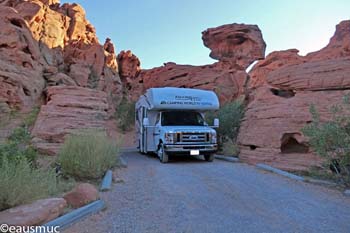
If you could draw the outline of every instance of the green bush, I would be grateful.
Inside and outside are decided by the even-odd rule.
[[[24,158],[26,159],[33,164],[38,156],[36,151],[30,144],[30,134],[28,130],[24,127],[20,127],[15,129],[14,130],[12,134],[11,134],[5,143],[0,145],[0,166],[3,158],[11,162],[20,160]]]
[[[64,143],[63,147],[60,151],[58,160],[61,166],[63,174],[80,179],[97,179],[102,177],[106,170],[116,165],[118,161],[118,146],[114,143],[102,132],[89,130],[73,135],[68,136]]]
[[[119,106],[117,106],[115,115],[117,122],[118,128],[125,132],[129,130],[134,126],[135,120],[135,103],[133,102],[128,101],[126,98],[123,98]]]
[[[15,128],[12,133],[8,138],[8,141],[11,141],[17,143],[29,143],[31,138],[30,133],[26,127],[17,127],[19,128]]]
[[[350,184],[350,122],[348,97],[346,96],[343,103],[339,105],[332,106],[330,110],[332,117],[329,121],[321,121],[320,116],[315,106],[310,106],[310,111],[312,115],[312,122],[304,127],[302,131],[309,139],[309,143],[310,145],[316,153],[325,159],[324,169],[328,170],[330,169],[338,175],[339,180],[346,183]]]
[[[236,101],[227,103],[221,107],[218,111],[214,112],[207,113],[206,118],[209,125],[213,124],[214,118],[219,118],[220,124],[219,128],[217,129],[219,150],[223,150],[224,145],[228,146],[228,144],[236,145],[236,141],[238,134],[241,121],[244,115],[244,105],[242,101],[238,100]],[[232,151],[237,153],[237,147],[232,146]]]
[[[223,143],[222,147],[222,151],[221,151],[223,155],[229,155],[227,156],[238,155],[239,153],[239,149],[237,144],[235,143],[229,142],[231,141],[227,141]]]
[[[46,171],[34,168],[25,158],[20,159],[16,161],[9,161],[7,157],[3,157],[0,167],[0,191],[0,211],[4,209],[13,207],[22,204],[28,203],[34,200],[47,197],[54,194],[58,191],[58,188],[56,180],[56,175],[54,170],[48,170]]]
[[[5,143],[0,145],[0,166],[2,162],[2,160],[5,156],[8,161],[17,161],[23,158],[27,159],[32,165],[35,165],[35,161],[38,155],[36,150],[32,147],[31,142],[31,136],[28,128],[32,126],[36,119],[37,115],[39,111],[39,108],[34,108],[24,119],[21,126],[14,129],[11,135],[7,139]]]
[[[28,113],[25,117],[23,121],[23,125],[26,127],[29,127],[33,126],[36,120],[39,113],[40,109],[39,107],[34,107],[31,112]]]

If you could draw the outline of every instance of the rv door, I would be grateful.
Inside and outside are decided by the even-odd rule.
[[[149,113],[148,111],[148,116],[150,120],[150,124],[148,128],[147,126],[147,151],[150,152],[156,152],[158,148],[157,148],[159,140],[160,132],[160,119],[161,113],[159,112],[150,111]]]
[[[140,149],[139,149],[141,153],[147,153],[147,129],[145,125],[144,124],[144,120],[147,116],[147,111],[146,107],[141,107],[140,111],[140,122],[139,120],[140,126],[139,144]]]

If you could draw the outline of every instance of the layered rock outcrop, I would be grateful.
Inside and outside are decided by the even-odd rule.
[[[74,133],[80,130],[91,129],[106,130],[106,125],[108,118],[108,113],[109,105],[107,99],[107,93],[101,91],[75,86],[56,86],[47,88],[47,104],[42,106],[32,132],[33,140],[32,140],[36,147],[42,154],[53,155],[57,154],[64,140],[66,135]]]
[[[291,170],[306,170],[313,166],[321,165],[321,159],[312,152],[308,145],[308,139],[303,136],[301,129],[312,120],[309,110],[310,105],[314,105],[320,113],[322,120],[330,119],[330,107],[341,102],[344,95],[350,93],[350,56],[348,52],[350,31],[350,21],[343,21],[337,27],[335,34],[331,39],[329,45],[317,52],[311,53],[303,57],[298,55],[296,50],[290,50],[270,53],[266,59],[257,63],[250,73],[252,77],[252,82],[249,86],[257,89],[252,93],[253,97],[247,108],[244,119],[241,126],[238,140],[241,150],[240,156],[242,160],[251,163],[263,162],[282,169]]]
[[[16,10],[10,7],[0,5],[0,62],[0,118],[3,113],[25,108],[29,110],[33,106],[41,95],[41,93],[45,86],[45,81],[42,75],[44,61],[41,55],[38,44],[33,38],[30,30],[28,29],[27,24],[23,17],[16,12]]]
[[[184,65],[179,65],[172,62],[165,63],[163,66],[147,70],[141,70],[140,74],[133,78],[129,88],[132,93],[130,97],[135,100],[148,88],[169,86],[174,87],[178,87],[197,88],[216,91],[222,103],[236,99],[240,95],[245,94],[245,86],[248,80],[248,76],[245,70],[255,60],[264,58],[265,49],[266,45],[262,38],[261,30],[255,25],[233,24],[229,24],[214,28],[210,28],[202,33],[203,44],[212,50],[210,56],[220,61],[213,64],[200,66]]]
[[[35,105],[45,104],[41,109],[33,131],[34,143],[41,151],[51,154],[56,153],[63,140],[65,135],[76,129],[95,127],[103,127],[104,119],[112,115],[122,96],[122,85],[119,75],[117,60],[113,43],[107,38],[104,44],[99,43],[94,28],[86,18],[85,11],[80,5],[67,3],[60,5],[59,1],[48,0],[8,1],[0,1],[0,25],[2,29],[0,33],[1,40],[0,45],[0,115],[14,111],[27,112]],[[46,99],[43,93],[47,93]]]
[[[2,13],[3,28],[12,28],[12,32],[4,32],[7,38],[3,43],[2,48],[8,48],[12,49],[9,53],[13,56],[16,52],[12,50],[17,49],[21,50],[39,64],[31,64],[32,62],[24,61],[20,64],[31,68],[37,72],[37,76],[42,79],[44,78],[48,81],[49,85],[77,85],[83,87],[105,91],[113,97],[120,97],[121,91],[121,82],[119,76],[116,55],[114,51],[114,46],[108,38],[104,45],[99,44],[94,27],[90,24],[86,18],[84,9],[78,4],[66,4],[60,5],[58,1],[47,1],[32,0],[28,1],[6,1],[1,4],[2,9],[7,12]],[[17,36],[17,31],[20,31],[21,35]],[[8,54],[4,54],[4,58],[9,57]],[[36,92],[40,95],[41,89]],[[16,43],[18,43],[10,45],[7,43]]]
[[[266,77],[270,72],[281,68],[284,66],[292,65],[296,64],[300,64],[306,61],[306,59],[298,54],[299,50],[295,49],[290,49],[288,50],[280,51],[276,51],[271,53],[267,55],[265,59],[260,61],[255,64],[249,73],[250,77],[249,86],[250,89],[255,89],[261,86],[266,83]]]

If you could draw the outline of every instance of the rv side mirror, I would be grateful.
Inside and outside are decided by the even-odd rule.
[[[143,126],[145,126],[145,127],[149,126],[150,122],[149,124],[149,119],[147,118],[143,118]]]
[[[214,127],[219,127],[219,120],[220,119],[216,118],[214,120]]]

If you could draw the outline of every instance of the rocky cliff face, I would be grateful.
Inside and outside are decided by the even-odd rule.
[[[213,64],[200,66],[184,65],[179,65],[172,62],[165,63],[163,66],[147,70],[142,70],[137,76],[133,75],[129,87],[131,94],[130,98],[136,100],[146,89],[154,87],[163,87],[167,86],[178,87],[197,88],[216,91],[222,103],[236,99],[240,95],[244,94],[245,86],[248,80],[248,76],[245,70],[255,60],[264,58],[265,49],[266,45],[262,38],[261,32],[256,25],[234,24],[229,24],[218,27],[208,29],[202,33],[202,38],[205,46],[212,50],[209,56],[220,61]],[[137,73],[135,67],[133,73]]]
[[[12,111],[27,112],[34,106],[43,104],[33,130],[33,141],[39,150],[49,154],[54,154],[66,135],[74,130],[84,128],[104,128],[104,123],[113,112],[115,107],[120,101],[122,93],[122,84],[119,76],[117,59],[112,42],[107,38],[104,45],[100,44],[96,36],[95,29],[86,19],[84,9],[77,4],[61,4],[57,1],[34,0],[22,1],[9,1],[0,1],[0,25],[2,29],[0,33],[0,89],[0,117]]]
[[[41,93],[45,86],[45,81],[42,75],[45,62],[41,54],[38,43],[33,38],[31,32],[27,26],[27,22],[18,14],[14,8],[4,6],[0,6],[0,39],[0,90],[0,116],[16,109],[30,109],[35,103],[41,95]]]
[[[340,103],[344,95],[349,93],[350,72],[350,55],[349,51],[350,33],[350,21],[343,21],[336,27],[336,31],[327,47],[303,57],[298,55],[295,49],[291,50],[274,52],[268,55],[265,60],[260,61],[255,65],[250,73],[252,80],[250,87],[257,89],[252,92],[252,100],[249,104],[240,130],[239,139],[241,150],[240,158],[251,163],[263,162],[279,168],[290,170],[305,170],[312,166],[317,166],[321,162],[318,156],[313,154],[307,143],[307,139],[301,134],[301,129],[312,120],[309,111],[310,104],[314,104],[319,111],[323,119],[329,119],[329,108],[333,105]]]

